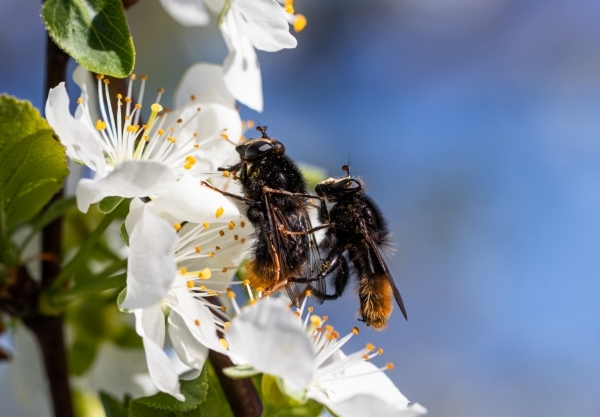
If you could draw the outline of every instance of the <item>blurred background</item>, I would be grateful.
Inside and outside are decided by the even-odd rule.
[[[243,108],[243,116],[269,125],[269,133],[284,142],[292,159],[326,168],[330,175],[342,175],[341,166],[352,159],[352,175],[361,175],[389,220],[398,251],[388,262],[409,311],[407,323],[396,308],[387,331],[381,333],[362,327],[361,336],[351,339],[349,351],[361,348],[368,340],[387,352],[377,363],[393,362],[396,368],[388,374],[409,399],[425,405],[433,417],[462,417],[597,416],[600,412],[600,193],[600,24],[600,2],[588,0],[320,0],[297,0],[296,10],[308,17],[308,27],[298,35],[298,48],[271,54],[259,52],[266,108],[261,115]],[[221,63],[227,52],[220,33],[214,28],[184,28],[175,23],[155,0],[142,0],[127,13],[137,51],[136,72],[150,75],[150,85],[172,91],[186,68],[199,60]],[[0,91],[31,101],[42,109],[44,38],[39,1],[1,1],[0,6]],[[357,298],[349,290],[342,299],[317,308],[340,330],[356,325]],[[8,395],[6,377],[0,375],[1,399]]]

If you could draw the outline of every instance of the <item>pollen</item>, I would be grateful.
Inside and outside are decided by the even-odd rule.
[[[299,311],[295,311],[294,314],[295,317],[300,317],[301,315]]]
[[[164,129],[160,128],[162,129],[158,129],[157,132],[159,135],[163,135],[165,133]]]
[[[219,234],[221,237],[225,235],[225,233],[222,229],[221,231],[220,229]]]
[[[217,251],[221,249],[220,246],[216,245],[218,246],[215,246],[215,250]]]
[[[361,357],[366,361],[368,361],[370,359],[368,354],[365,354]]]
[[[323,318],[323,322],[326,322],[328,320],[328,316],[323,316],[322,320]]]
[[[235,223],[232,221],[230,221],[229,225],[228,223],[228,228],[229,230],[233,230],[235,226]]]
[[[107,85],[111,84],[110,83],[110,80],[108,79],[103,79],[103,83]]]
[[[393,363],[387,363],[385,366],[387,370],[393,370],[394,368],[394,367]]]
[[[132,73],[130,77],[132,79],[130,80],[135,80],[137,77],[138,76],[134,73]]]
[[[381,355],[385,352],[384,351],[382,348],[379,348],[377,351],[378,354]]]
[[[194,323],[196,326],[200,326],[200,322],[197,318],[196,320],[195,318]]]
[[[83,102],[83,100],[80,96],[77,100],[78,105],[79,104],[82,104]]]
[[[229,171],[228,170],[224,170],[222,175],[225,177],[229,177],[230,175]]]
[[[126,127],[126,131],[130,133],[133,133],[138,131],[139,129],[139,125],[129,125]]]
[[[311,313],[312,313],[314,309],[313,308],[312,306],[309,306],[307,309],[308,312]]]
[[[359,328],[357,327],[353,327],[352,332],[354,335],[358,335],[359,333]]]
[[[183,167],[188,170],[192,168],[196,163],[197,161],[195,157],[190,155],[186,157],[185,160]]]
[[[146,81],[148,79],[147,75],[141,75],[140,79],[143,81]]]
[[[213,258],[214,257],[214,253],[213,252],[209,252],[208,256],[210,257],[208,258]]]
[[[197,149],[201,146],[199,144],[195,144],[193,147],[196,149]]]
[[[201,291],[206,291],[207,288],[205,287],[207,286],[201,285],[200,288]]]
[[[190,95],[190,100],[193,101],[196,99],[195,95],[191,94],[193,95]]]
[[[200,253],[201,251],[201,247],[199,246],[195,246],[194,248],[196,253]]]
[[[174,144],[175,142],[176,144],[176,139],[174,137],[170,136],[168,136],[167,138],[167,142],[168,141]]]
[[[191,289],[192,288],[194,288],[195,284],[193,281],[187,281],[187,287]]]
[[[305,16],[301,14],[297,14],[293,24],[295,32],[300,32],[305,28],[307,24],[307,20]]]
[[[311,297],[312,293],[310,290],[306,290],[305,294],[307,298],[308,297]]]
[[[204,222],[203,225],[205,229],[208,229],[210,225],[208,222]]]
[[[180,223],[176,223],[172,226],[174,227],[176,231],[179,231],[182,227]]]
[[[138,103],[136,103],[135,106],[135,108],[139,110],[140,109],[142,108],[142,105]]]
[[[124,100],[126,103],[131,103],[132,101],[130,97],[126,96]]]
[[[230,325],[230,322],[225,322],[223,327],[225,331],[226,330],[227,330]]]
[[[233,236],[235,238],[233,239],[237,241],[239,237],[237,234]]]
[[[285,11],[290,14],[294,14],[294,0],[285,0]]]
[[[223,139],[228,140],[229,138],[227,134],[223,133],[219,136]]]
[[[373,344],[369,343],[366,344],[366,348],[368,351],[372,351],[376,348],[375,347]]]
[[[241,241],[242,244],[244,244],[246,240],[245,238],[242,238]]]
[[[215,218],[220,218],[223,214],[224,213],[224,209],[223,207],[219,207],[216,211],[215,216],[217,217]]]
[[[206,280],[211,278],[211,270],[208,268],[204,268],[198,275],[198,277],[201,279]]]
[[[99,80],[102,80],[104,77],[104,75],[102,74],[96,74],[96,78]]]
[[[248,128],[250,128],[254,127],[254,121],[252,120],[248,120],[247,123]]]
[[[228,298],[232,299],[236,297],[235,293],[229,288],[227,290],[227,294]]]
[[[228,348],[228,344],[226,340],[223,338],[221,338],[220,341],[221,345],[226,349]]]
[[[183,267],[180,268],[180,273],[181,275],[185,275],[187,272],[187,268]]]
[[[99,119],[98,119],[95,126],[97,130],[101,131],[106,129],[107,124],[105,123],[107,122],[102,121]]]
[[[245,227],[245,223],[246,222],[242,221],[241,220],[240,225],[243,229]]]
[[[225,307],[224,305],[220,307],[220,309],[222,312],[226,312],[227,309],[226,306]]]

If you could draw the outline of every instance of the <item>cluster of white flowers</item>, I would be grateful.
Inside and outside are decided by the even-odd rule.
[[[237,100],[259,111],[263,108],[260,72],[254,48],[270,51],[296,47],[296,39],[288,32],[290,22],[298,32],[304,27],[307,19],[295,13],[292,0],[281,3],[274,0],[203,0],[207,7],[219,13],[219,24],[230,52],[222,66],[201,63],[192,66],[185,74],[174,94],[173,109],[168,110],[160,104],[164,91],[160,89],[143,117],[142,106],[146,106],[145,76],[129,78],[126,93],[111,95],[108,78],[93,75],[79,67],[73,77],[81,89],[75,116],[69,112],[69,100],[64,83],[51,90],[46,105],[46,116],[72,159],[90,168],[94,173],[92,179],[80,179],[76,193],[78,207],[83,212],[108,196],[132,199],[125,224],[129,239],[127,286],[119,306],[135,314],[137,334],[142,337],[150,377],[159,390],[183,400],[177,371],[164,349],[167,334],[178,357],[187,366],[200,372],[210,349],[228,355],[234,362],[280,378],[287,394],[300,399],[314,399],[341,416],[416,416],[426,412],[419,404],[408,405],[408,401],[384,374],[391,364],[379,369],[368,361],[383,352],[371,346],[347,356],[340,349],[357,332],[356,328],[343,338],[309,307],[293,311],[280,299],[255,299],[247,284],[232,280],[247,250],[252,230],[250,224],[234,203],[214,190],[201,186],[201,182],[210,178],[221,188],[237,189],[232,178],[225,178],[216,169],[236,162],[237,154],[231,143],[243,137],[245,127],[235,106]],[[209,20],[202,0],[161,0],[166,10],[184,25],[206,24]],[[250,304],[239,307],[230,286],[241,283],[248,288]]]

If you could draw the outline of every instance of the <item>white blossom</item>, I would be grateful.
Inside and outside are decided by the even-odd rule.
[[[222,68],[214,65],[198,64],[186,72],[175,95],[175,110],[168,111],[159,104],[164,90],[159,89],[147,120],[142,124],[141,113],[145,90],[146,77],[142,75],[139,93],[134,97],[133,84],[137,77],[133,74],[129,80],[126,97],[119,94],[111,99],[108,86],[108,79],[98,75],[95,84],[88,71],[80,67],[73,74],[82,91],[75,117],[69,113],[69,100],[64,83],[50,90],[46,108],[46,118],[66,148],[69,157],[86,165],[95,171],[95,179],[81,179],[76,192],[78,208],[86,213],[90,204],[97,202],[108,196],[116,196],[129,198],[159,195],[171,188],[178,178],[188,174],[201,177],[203,172],[212,171],[230,159],[235,153],[231,144],[224,140],[229,137],[237,138],[241,136],[241,121],[234,105],[235,101],[224,85]],[[115,113],[112,104],[117,104]]]

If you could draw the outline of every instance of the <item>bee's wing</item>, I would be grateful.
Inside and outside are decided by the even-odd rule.
[[[372,237],[363,221],[361,221],[360,224],[361,233],[365,239],[369,246],[375,254],[378,261],[387,279],[391,286],[393,293],[395,299],[405,319],[407,320],[407,313],[400,293],[394,282],[393,278],[386,264],[376,243],[374,242]]]
[[[303,277],[314,278],[318,276],[321,264],[321,261],[319,249],[314,233],[307,235],[308,240],[308,252],[307,263],[302,269],[300,276]],[[301,294],[306,295],[306,289],[310,289],[316,301],[320,304],[322,304],[325,298],[327,287],[325,278],[319,280],[310,282],[310,284]],[[301,222],[303,230],[311,230],[313,227],[308,212],[304,212],[301,218]]]

